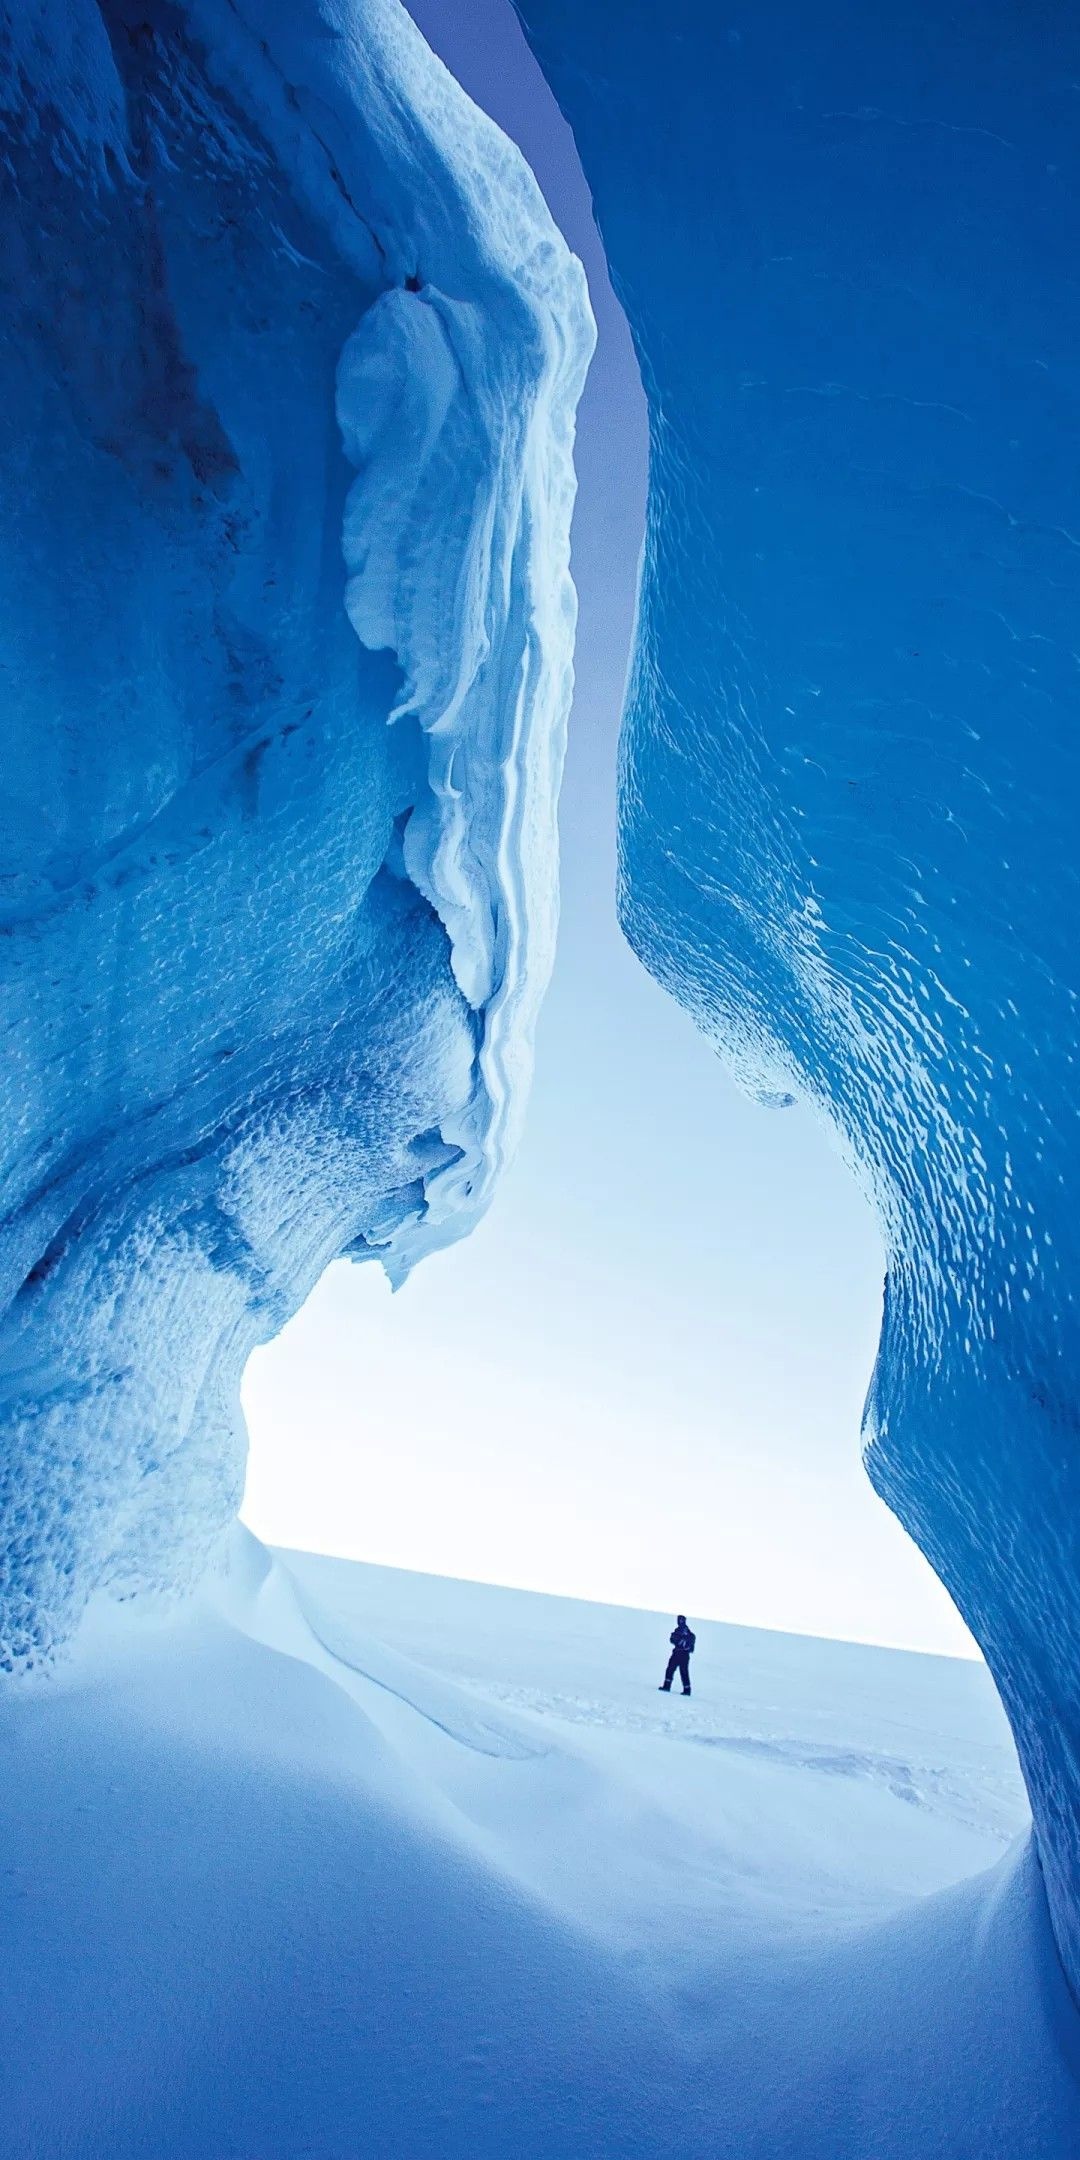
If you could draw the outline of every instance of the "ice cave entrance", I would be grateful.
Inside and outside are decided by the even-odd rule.
[[[245,1518],[272,1542],[648,1606],[679,1605],[760,1624],[972,1654],[974,1647],[944,1589],[865,1481],[857,1435],[880,1326],[882,1254],[875,1222],[821,1129],[803,1109],[767,1115],[738,1096],[714,1053],[632,957],[615,923],[616,742],[633,621],[646,492],[648,416],[629,330],[614,294],[573,140],[504,0],[462,10],[423,0],[411,12],[460,82],[524,150],[562,230],[586,267],[599,340],[578,416],[573,572],[580,602],[575,695],[561,808],[562,916],[554,978],[540,1021],[536,1080],[520,1155],[488,1217],[462,1246],[427,1260],[395,1299],[375,1268],[332,1267],[302,1313],[249,1365],[245,1393],[251,1443]]]
[[[737,1095],[712,1052],[621,945],[613,917],[589,906],[571,855],[561,950],[541,1035],[534,1100],[520,1155],[489,1215],[463,1244],[427,1259],[394,1295],[376,1265],[335,1264],[282,1335],[251,1358],[244,1389],[251,1444],[244,1518],[265,1541],[425,1571],[793,1630],[968,1655],[975,1649],[936,1576],[871,1488],[859,1458],[859,1419],[880,1323],[881,1259],[875,1223],[819,1125],[804,1111],[765,1112]]]

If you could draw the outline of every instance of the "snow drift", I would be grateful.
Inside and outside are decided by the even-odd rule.
[[[988,1676],[979,1665],[699,1623],[693,1702],[657,1696],[669,1618],[263,1550],[241,1533],[228,1577],[165,1615],[98,1599],[66,1662],[0,1695],[0,1736],[9,1773],[0,1792],[0,2006],[15,2041],[0,2058],[0,2117],[8,2151],[40,2160],[214,2160],[230,2151],[260,2160],[391,2160],[869,2160],[1070,2160],[1075,2153],[1080,2049],[1029,1849],[1008,1846],[1026,1815],[1014,1754]]]
[[[807,9],[779,0],[747,13],[704,0],[582,8],[573,0],[520,0],[520,13],[573,129],[638,350],[651,411],[651,494],[639,636],[622,763],[622,912],[636,949],[767,1098],[798,1089],[821,1105],[879,1206],[889,1257],[883,1336],[866,1419],[869,1473],[941,1575],[987,1655],[1018,1740],[1058,1942],[1080,1992],[1080,1505],[1076,1030],[1078,979],[1077,484],[1080,168],[1076,114],[1080,30],[1061,10],[949,9],[916,0]]]
[[[196,1576],[238,1502],[244,1456],[237,1383],[251,1345],[278,1330],[335,1254],[378,1255],[394,1276],[474,1220],[512,1143],[554,928],[554,812],[569,691],[574,608],[568,561],[573,415],[593,337],[584,284],[519,156],[436,63],[396,0],[149,0],[16,0],[0,10],[0,124],[3,140],[0,630],[6,723],[0,896],[5,1030],[0,1340],[5,1442],[0,1482],[0,1662],[24,1664],[67,1633],[95,1586],[175,1585]]]

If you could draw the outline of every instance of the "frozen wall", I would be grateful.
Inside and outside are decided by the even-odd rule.
[[[651,496],[639,644],[622,755],[622,911],[629,938],[762,1094],[803,1091],[822,1105],[879,1205],[890,1254],[883,1336],[866,1418],[868,1470],[951,1590],[988,1657],[1018,1738],[1059,1945],[1080,1990],[1080,1204],[1077,1145],[1080,436],[1080,36],[1074,15],[1054,8],[774,0],[746,11],[717,0],[579,6],[576,0],[521,0],[526,28],[572,125],[638,349],[651,408]]]
[[[584,285],[519,157],[435,62],[396,0],[12,0],[0,9],[0,128],[3,134],[0,625],[4,733],[0,966],[4,1019],[0,1252],[0,1663],[30,1661],[68,1631],[94,1587],[173,1586],[197,1574],[239,1501],[244,1448],[237,1387],[250,1346],[279,1329],[335,1254],[378,1255],[395,1275],[474,1219],[513,1140],[554,927],[554,812],[568,697],[574,608],[567,567],[573,414],[593,336]]]

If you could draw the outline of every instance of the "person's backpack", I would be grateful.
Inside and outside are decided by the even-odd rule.
[[[685,1646],[688,1653],[692,1653],[696,1647],[696,1635],[688,1627],[684,1631]]]

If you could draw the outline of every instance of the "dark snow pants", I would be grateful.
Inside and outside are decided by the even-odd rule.
[[[663,1687],[669,1691],[676,1671],[680,1674],[684,1694],[690,1694],[689,1651],[673,1649],[667,1667]]]

